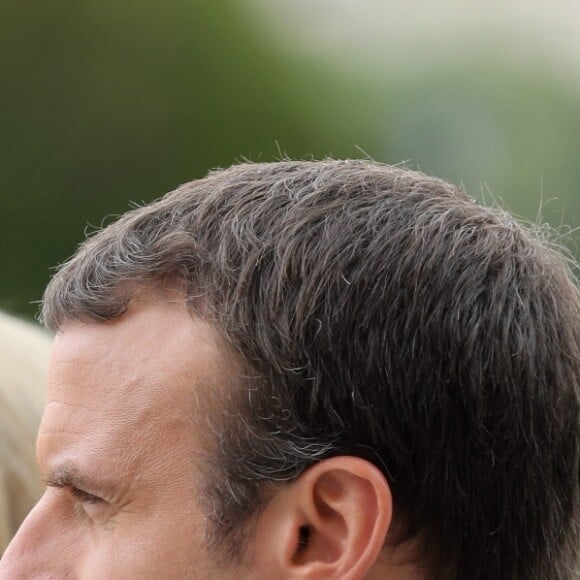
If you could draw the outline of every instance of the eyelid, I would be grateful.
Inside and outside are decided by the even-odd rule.
[[[84,490],[73,485],[61,483],[54,481],[49,481],[43,480],[43,483],[48,487],[63,489],[67,489],[71,494],[74,497],[83,503],[94,504],[106,501],[104,499],[96,495],[89,493]]]
[[[104,502],[104,499],[100,497],[85,491],[76,487],[72,486],[68,488],[70,492],[74,497],[82,502],[82,503],[95,504]]]

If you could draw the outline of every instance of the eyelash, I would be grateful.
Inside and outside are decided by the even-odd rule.
[[[99,497],[84,491],[84,490],[74,487],[69,488],[71,494],[77,499],[83,503],[92,504],[97,504],[105,501]]]

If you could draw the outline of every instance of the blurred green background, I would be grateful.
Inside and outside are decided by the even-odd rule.
[[[150,1],[4,0],[0,8],[0,207],[2,214],[0,308],[32,317],[52,267],[69,257],[88,229],[107,223],[134,202],[148,201],[186,181],[203,176],[209,169],[247,158],[256,161],[288,157],[365,157],[391,163],[402,162],[463,185],[470,193],[489,202],[495,199],[522,217],[535,221],[539,216],[567,234],[564,241],[577,257],[580,216],[580,74],[572,46],[562,42],[567,32],[556,27],[553,4],[517,2],[508,9],[492,1],[483,15],[447,0],[434,12],[427,2],[360,1],[310,2],[299,0]],[[557,17],[565,27],[578,27],[577,9],[568,2]]]

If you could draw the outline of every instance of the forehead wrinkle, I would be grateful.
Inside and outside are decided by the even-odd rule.
[[[237,358],[226,345],[218,331],[209,323],[191,315],[186,307],[171,306],[160,315],[151,310],[150,305],[141,305],[139,310],[135,310],[112,322],[77,322],[65,324],[55,342],[49,384],[49,399],[52,404],[44,422],[43,442],[56,456],[50,460],[80,459],[92,462],[122,462],[133,471],[144,469],[142,476],[148,479],[154,471],[163,478],[159,472],[167,459],[180,464],[191,463],[214,447],[211,424],[224,393],[230,393],[238,387],[240,370]],[[63,437],[51,436],[51,431],[61,430]]]
[[[108,412],[106,408],[100,409],[84,406],[78,406],[61,401],[50,401],[45,410],[37,439],[37,455],[39,466],[66,458],[85,458],[89,461],[115,461],[124,464],[128,467],[137,463],[140,445],[150,450],[156,436],[147,425],[148,420],[142,412],[128,410],[118,417]],[[154,420],[161,421],[163,415]]]
[[[168,484],[163,473],[163,467],[168,460],[183,464],[192,464],[192,474],[196,459],[206,454],[203,438],[196,435],[194,412],[183,412],[184,404],[177,401],[162,411],[156,406],[146,406],[128,411],[121,417],[109,417],[105,420],[107,413],[99,410],[97,414],[85,415],[86,405],[75,413],[75,405],[52,401],[45,415],[37,443],[39,463],[43,471],[55,463],[70,461],[88,466],[98,464],[103,472],[111,474],[126,473],[132,477],[138,476],[145,484],[157,478]],[[98,429],[91,428],[96,424],[100,425]],[[72,421],[66,417],[75,417]]]

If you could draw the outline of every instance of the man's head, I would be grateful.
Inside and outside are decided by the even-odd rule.
[[[85,577],[155,577],[165,568],[167,577],[408,578],[466,579],[568,579],[575,564],[579,508],[579,293],[561,257],[504,213],[481,207],[451,184],[411,171],[363,161],[329,161],[239,165],[185,185],[152,204],[132,211],[86,241],[50,282],[43,301],[43,321],[57,333],[46,411],[38,442],[39,459],[50,486],[13,544],[5,565],[24,570],[25,553],[34,571],[52,568]],[[59,518],[58,540],[39,547],[51,516]],[[112,479],[87,490],[81,476],[94,480]],[[56,546],[66,557],[50,560]]]

